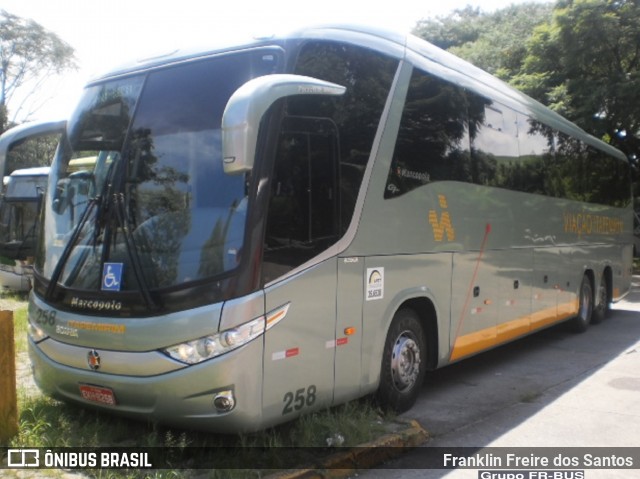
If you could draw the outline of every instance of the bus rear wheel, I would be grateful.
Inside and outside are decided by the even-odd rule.
[[[592,319],[593,311],[593,290],[590,278],[585,274],[583,277],[579,292],[579,308],[577,316],[571,320],[571,326],[574,331],[580,333],[586,331]]]
[[[383,353],[380,383],[377,395],[377,400],[382,407],[398,412],[406,411],[414,405],[424,379],[427,354],[424,330],[417,314],[411,309],[401,309],[394,316],[387,336]]]
[[[604,272],[600,281],[600,283],[596,293],[597,303],[594,308],[591,320],[592,323],[595,324],[602,322],[607,316],[609,312],[609,308],[610,300],[608,290],[609,292],[609,286],[607,276]]]

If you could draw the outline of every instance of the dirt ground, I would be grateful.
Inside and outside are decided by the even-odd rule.
[[[13,311],[22,306],[26,306],[27,302],[27,296],[22,297],[14,296],[7,296],[0,293],[0,311],[4,310],[8,310]]]

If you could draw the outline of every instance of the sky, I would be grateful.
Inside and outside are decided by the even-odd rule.
[[[488,12],[516,3],[522,3],[527,0],[394,0],[378,3],[371,0],[325,0],[318,2],[299,0],[233,0],[229,2],[198,0],[180,0],[173,2],[154,0],[0,0],[0,9],[21,17],[35,20],[46,29],[55,33],[75,49],[78,70],[49,81],[37,98],[38,104],[44,103],[30,119],[45,120],[63,118],[69,115],[85,83],[94,76],[128,61],[153,56],[187,46],[213,45],[295,29],[301,26],[322,23],[350,23],[367,24],[404,32],[410,32],[419,20],[447,15],[453,10],[470,4]],[[18,98],[9,105],[10,119],[17,109]]]

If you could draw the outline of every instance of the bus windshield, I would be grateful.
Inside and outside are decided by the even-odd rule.
[[[0,257],[24,260],[33,255],[35,243],[35,227],[38,214],[39,197],[46,187],[48,168],[34,168],[16,171],[13,175],[5,178],[5,191],[0,202]]]
[[[279,50],[261,49],[188,62],[173,67],[96,84],[89,87],[68,124],[53,164],[45,207],[45,217],[35,271],[55,286],[87,291],[130,291],[168,288],[219,277],[236,268],[241,260],[247,204],[247,177],[225,175],[222,168],[220,126],[223,110],[230,95],[249,79],[276,71],[279,58]]]

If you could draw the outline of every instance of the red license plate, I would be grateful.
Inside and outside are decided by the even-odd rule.
[[[82,397],[86,400],[98,403],[114,406],[116,405],[116,401],[115,396],[112,390],[108,388],[97,386],[92,385],[80,384],[79,386]]]

